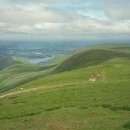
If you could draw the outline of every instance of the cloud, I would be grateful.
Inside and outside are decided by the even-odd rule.
[[[106,15],[110,18],[118,20],[129,20],[130,18],[130,12],[129,14],[130,10],[130,7],[129,9],[130,5],[130,1],[129,3],[124,5],[125,4],[121,5],[115,5],[115,4],[111,6],[108,6],[105,11],[106,11]]]
[[[37,35],[42,35],[46,36],[46,35],[55,37],[56,35],[59,36],[82,36],[87,37],[91,36],[94,37],[98,35],[103,36],[111,36],[114,34],[121,35],[130,34],[130,1],[128,0],[72,0],[27,0],[29,1],[23,0],[0,0],[0,34],[8,34],[6,35],[13,34],[20,34],[24,35],[28,34],[33,36],[34,35],[39,36]]]
[[[8,7],[2,7],[0,13],[0,21],[3,22],[8,22],[18,24],[32,24],[38,22],[62,22],[66,21],[64,15],[63,17],[62,12],[53,11],[43,8],[39,6],[32,5],[22,6],[16,5],[18,6]]]
[[[103,3],[102,11],[103,9],[106,14],[110,19],[119,20],[126,20],[130,19],[130,12],[129,14],[130,10],[130,1],[128,0],[103,0],[105,1],[101,0],[103,1],[97,0]]]

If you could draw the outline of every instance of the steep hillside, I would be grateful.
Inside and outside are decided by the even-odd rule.
[[[0,56],[0,70],[5,69],[3,68],[9,67],[9,66],[14,64],[17,63],[12,57],[6,56]]]
[[[18,64],[19,63],[11,65],[7,68],[4,68],[6,69],[0,71],[0,92],[4,92],[18,86],[22,84],[24,84],[28,82],[38,78],[47,74],[48,71],[49,73],[49,69],[53,68],[55,66],[46,66],[40,65],[26,64],[22,63]]]
[[[122,52],[120,52],[112,50],[98,49],[89,49],[91,50],[87,50],[79,52],[75,54],[74,55],[63,62],[55,69],[55,72],[59,72],[68,71],[75,69],[86,67],[94,65],[97,65],[105,62],[112,59],[117,58],[125,57],[130,58],[130,54]]]
[[[7,63],[10,61],[7,59],[11,58],[10,59],[15,62],[12,62],[12,64],[8,64],[8,66],[5,66],[1,59],[1,66],[2,64],[4,68],[0,72],[0,92],[2,93],[9,90],[14,88],[18,86],[26,83],[44,76],[48,75],[51,70],[56,66],[60,64],[61,64],[61,62],[69,57],[69,55],[60,55],[49,61],[44,63],[45,64],[33,64],[21,58],[17,57],[12,57],[14,58],[8,57],[8,58],[2,57],[0,58],[5,60],[3,61]]]

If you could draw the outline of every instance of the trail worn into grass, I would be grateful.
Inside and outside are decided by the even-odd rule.
[[[75,83],[60,85],[58,85],[46,86],[34,88],[24,90],[20,90],[15,92],[11,92],[6,94],[1,95],[0,98],[1,99],[6,97],[15,95],[25,93],[34,91],[39,90],[45,90],[43,91],[54,89],[52,90],[59,88],[70,87],[79,85],[84,84],[87,82],[83,82],[81,83]]]
[[[44,88],[42,87],[37,87],[39,88],[34,88],[26,90],[21,90],[14,92],[8,93],[0,96],[0,99],[5,97],[14,95],[28,92],[37,90],[42,89]]]

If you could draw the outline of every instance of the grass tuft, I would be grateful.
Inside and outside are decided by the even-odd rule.
[[[54,111],[62,108],[60,106],[56,106],[56,107],[45,109],[45,111]]]
[[[129,121],[122,126],[125,128],[130,129],[130,121]]]
[[[104,108],[112,109],[110,110],[116,111],[121,110],[126,111],[130,111],[130,107],[126,106],[115,106],[104,104],[101,106]]]

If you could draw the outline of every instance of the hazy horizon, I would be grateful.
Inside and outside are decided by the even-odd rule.
[[[70,40],[68,39],[83,40],[106,40],[106,41],[110,39],[114,41],[115,40],[123,40],[125,41],[130,40],[129,36],[130,34],[130,1],[128,0],[71,0],[38,0],[36,1],[32,0],[24,1],[26,0],[19,1],[21,0],[0,0],[0,40],[62,40]]]

